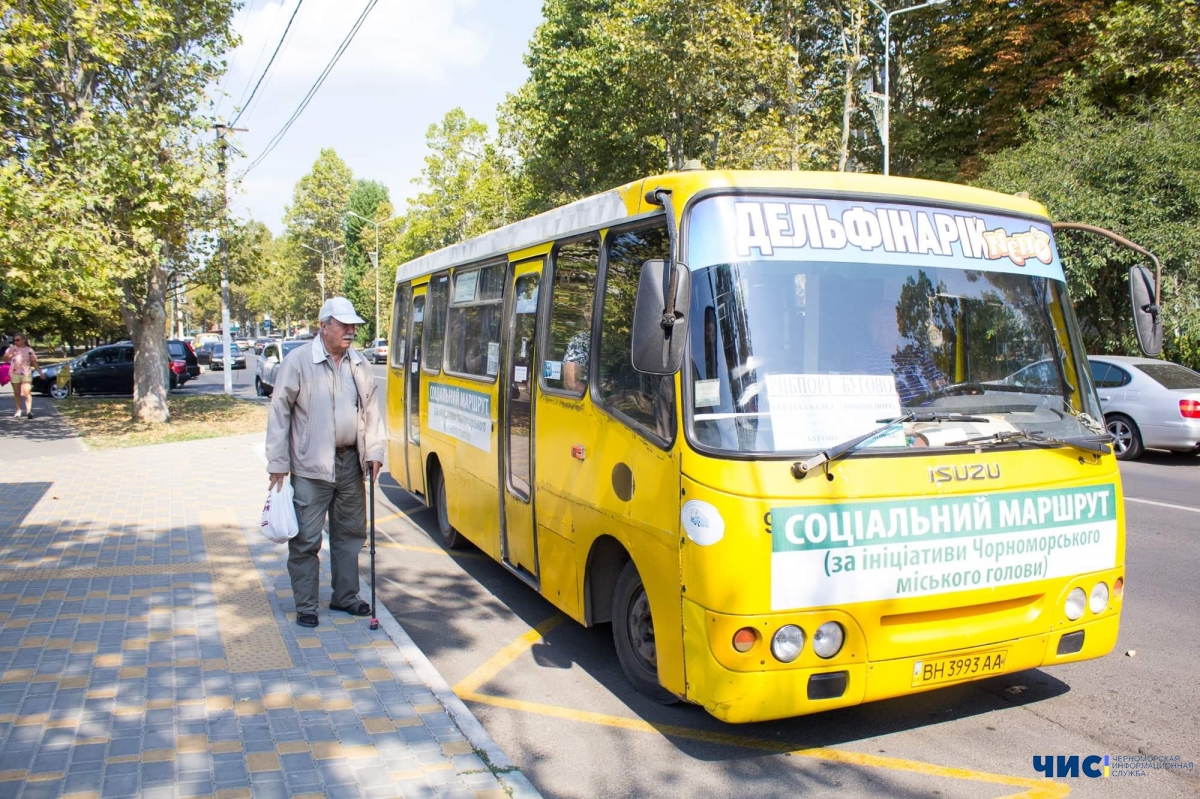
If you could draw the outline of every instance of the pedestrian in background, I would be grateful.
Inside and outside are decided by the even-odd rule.
[[[12,383],[15,409],[14,418],[22,418],[22,397],[25,407],[24,415],[26,419],[33,419],[32,404],[32,374],[35,370],[44,380],[45,376],[38,364],[36,354],[32,348],[28,346],[28,341],[24,334],[18,332],[14,337],[13,344],[6,349],[2,357],[4,362],[10,365],[10,379]]]
[[[292,350],[284,359],[277,374],[268,421],[266,448],[271,487],[278,492],[290,472],[299,532],[289,543],[288,567],[299,626],[318,627],[319,563],[322,529],[328,517],[332,579],[331,608],[358,616],[369,616],[372,607],[359,598],[358,558],[366,535],[366,501],[363,480],[368,468],[377,476],[382,466],[385,437],[376,398],[376,382],[362,355],[351,347],[359,324],[366,324],[346,298],[333,297],[321,306],[319,334],[309,343]]]

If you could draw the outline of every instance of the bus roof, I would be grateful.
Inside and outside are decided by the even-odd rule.
[[[865,197],[973,206],[1046,219],[1048,214],[1040,204],[1026,198],[958,184],[869,174],[801,171],[694,170],[649,177],[571,203],[419,257],[402,265],[397,271],[397,284],[458,265],[474,263],[615,224],[638,215],[662,211],[644,200],[643,186],[670,188],[676,192],[676,210],[681,212],[685,199],[700,191],[717,189],[766,190],[793,189],[799,191],[854,194]]]

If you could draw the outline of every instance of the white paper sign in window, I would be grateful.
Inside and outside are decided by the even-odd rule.
[[[472,271],[463,273],[456,276],[454,303],[472,302],[475,298],[480,271],[477,269]]]
[[[852,375],[784,374],[767,376],[766,385],[776,450],[800,450],[823,449],[880,427],[879,419],[889,419],[900,415],[900,402],[893,375]],[[905,437],[902,427],[864,443],[864,447],[905,446]]]

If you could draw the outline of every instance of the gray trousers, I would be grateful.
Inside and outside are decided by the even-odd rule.
[[[320,576],[319,556],[325,519],[328,515],[332,580],[332,606],[346,607],[359,602],[359,557],[366,534],[366,500],[362,472],[356,448],[337,451],[335,458],[335,483],[293,475],[294,505],[299,527],[299,533],[289,541],[288,569],[297,613],[317,614]]]

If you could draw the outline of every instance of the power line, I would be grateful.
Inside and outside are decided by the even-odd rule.
[[[269,71],[285,40],[294,20],[303,4],[303,0],[299,0],[289,19],[280,39],[275,48],[263,71],[250,94],[242,104],[241,108],[230,124],[235,125],[247,109]]]
[[[222,76],[217,92],[218,100],[213,113],[214,118],[219,118],[220,111],[223,106],[226,97],[224,93],[224,87],[229,78],[231,73],[231,69],[226,69]],[[265,52],[266,42],[264,44],[260,51],[251,74],[256,70],[263,54]],[[258,0],[251,0],[245,10],[247,17],[251,14]]]
[[[243,177],[265,160],[286,134],[290,128],[306,108],[351,42],[369,14],[377,4],[379,0],[370,1],[336,51],[316,81],[284,125],[272,138],[263,152],[239,176]]]

